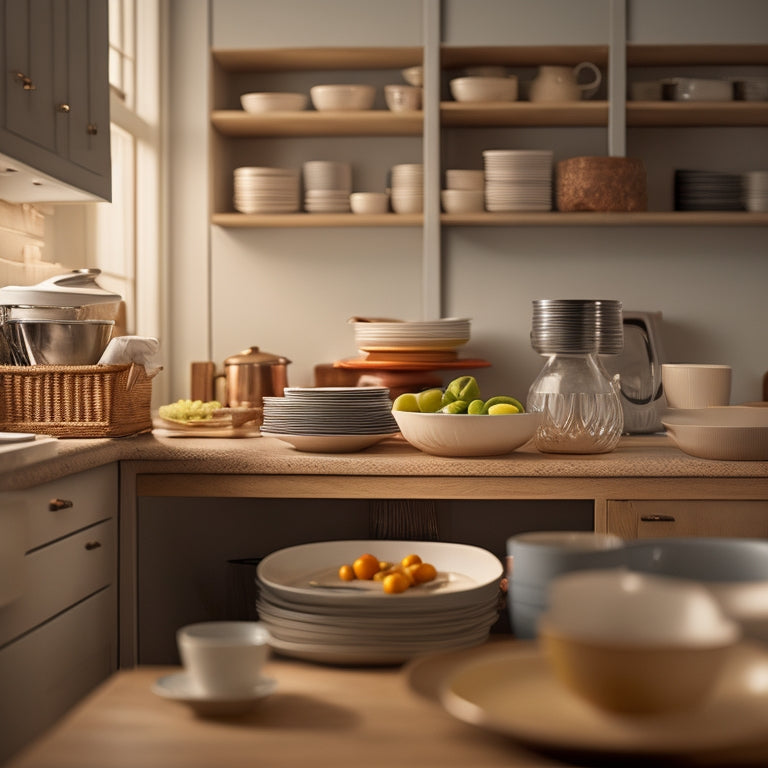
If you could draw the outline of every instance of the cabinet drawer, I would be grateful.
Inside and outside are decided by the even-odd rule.
[[[116,588],[109,587],[13,643],[0,650],[0,764],[4,764],[11,755],[52,725],[72,706],[116,669]]]
[[[763,538],[768,537],[768,501],[748,500],[637,500],[633,501],[609,501],[607,507],[607,530],[626,539],[640,539],[687,536],[752,537]]]
[[[22,492],[14,492],[14,496],[23,502],[27,510],[27,550],[31,550],[93,524],[114,516],[118,502],[118,475],[117,464],[110,464],[56,480]]]
[[[22,596],[0,609],[0,647],[102,588],[114,583],[116,562],[116,521],[108,520],[26,555],[24,561]]]

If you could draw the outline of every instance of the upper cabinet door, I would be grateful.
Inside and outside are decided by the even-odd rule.
[[[18,202],[111,199],[107,0],[0,0],[0,16],[3,26],[0,36],[0,62],[5,72],[0,84],[0,152],[6,166],[19,172],[0,179],[0,199]]]
[[[68,36],[69,40],[67,98],[70,109],[68,116],[68,156],[72,161],[95,173],[108,173],[110,168],[104,168],[104,157],[108,157],[110,146],[108,60],[108,46],[103,43],[108,37],[107,5],[103,0],[69,0]]]

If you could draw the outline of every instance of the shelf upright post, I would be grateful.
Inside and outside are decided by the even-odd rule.
[[[442,289],[441,273],[440,167],[440,0],[423,0],[423,65],[424,69],[422,154],[424,167],[424,201],[422,243],[422,316],[426,321],[441,317]]]
[[[609,112],[608,123],[608,155],[614,157],[624,157],[626,153],[626,53],[627,17],[626,0],[611,0],[610,5],[609,26],[608,91]]]

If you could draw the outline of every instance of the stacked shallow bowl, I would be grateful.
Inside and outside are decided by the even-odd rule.
[[[290,213],[298,211],[300,206],[299,183],[299,172],[294,169],[266,167],[239,167],[234,170],[234,206],[237,211],[248,214]]]
[[[398,164],[391,169],[391,203],[394,213],[422,213],[424,200],[423,193],[423,164]]]
[[[360,450],[370,446],[397,432],[398,428],[391,411],[391,400],[388,387],[285,387],[283,397],[264,397],[262,435],[275,437],[289,443],[299,450],[322,452],[346,452]]]
[[[257,569],[259,619],[270,629],[272,649],[283,655],[332,664],[399,664],[421,654],[472,647],[485,641],[498,616],[499,583],[504,571],[496,555],[478,547],[453,543],[386,540],[349,540],[310,543],[276,551],[262,560]],[[369,552],[381,560],[397,562],[413,552],[436,567],[438,574],[435,580],[392,595],[384,593],[380,582],[370,580],[340,581],[338,568]]]
[[[552,174],[553,152],[549,150],[485,150],[483,154],[485,185],[485,208],[492,212],[523,211],[548,211],[552,209]]]
[[[763,212],[768,211],[768,171],[753,171],[742,174],[743,194],[743,202],[746,209],[753,212]]]
[[[432,321],[376,321],[354,322],[354,335],[357,346],[361,351],[372,352],[383,351],[416,352],[454,349],[467,343],[470,337],[470,320],[463,318],[445,318]]]
[[[349,199],[352,187],[352,176],[350,163],[329,161],[309,161],[303,164],[303,177],[305,194],[304,206],[306,211],[310,213],[329,213],[350,212],[350,207]]]

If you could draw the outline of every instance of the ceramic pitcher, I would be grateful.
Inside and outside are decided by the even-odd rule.
[[[597,66],[589,62],[582,62],[574,67],[546,65],[540,66],[536,77],[531,84],[530,100],[535,102],[570,101],[579,100],[594,95],[601,83],[602,77],[600,70]],[[591,71],[593,75],[592,81],[587,83],[579,83],[579,75],[585,71]]]

